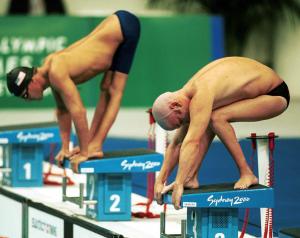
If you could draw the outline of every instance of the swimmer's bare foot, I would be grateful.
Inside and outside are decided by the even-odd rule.
[[[87,160],[89,158],[86,156],[84,156],[80,154],[77,154],[73,156],[70,159],[70,161],[72,170],[76,173],[78,173],[78,167],[79,163],[80,163]]]
[[[73,148],[70,152],[68,157],[71,157],[75,155],[80,153],[80,148],[81,147],[77,146]]]
[[[97,157],[101,158],[102,156],[103,158],[104,154],[102,151],[95,151],[93,152],[89,152],[88,158]]]
[[[98,144],[90,143],[88,146],[88,158],[90,158],[95,157],[100,158],[104,156],[104,154],[102,150],[102,146],[97,143]]]
[[[190,180],[184,184],[184,188],[190,188],[194,189],[195,188],[199,188],[199,183],[197,178],[194,178]]]
[[[252,185],[258,184],[258,180],[256,176],[252,174],[245,174],[247,175],[242,175],[239,180],[235,183],[234,188],[235,189],[246,189],[250,187]]]

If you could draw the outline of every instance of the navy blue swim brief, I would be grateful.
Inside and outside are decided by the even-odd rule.
[[[127,11],[121,10],[114,13],[119,19],[124,40],[117,49],[115,54],[113,58],[112,64],[110,70],[114,71],[118,71],[127,74],[129,73],[133,60],[140,35],[140,23],[138,18],[134,15]]]

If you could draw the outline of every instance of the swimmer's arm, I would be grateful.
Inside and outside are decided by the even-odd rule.
[[[113,72],[112,79],[110,80],[112,80],[107,92],[108,93],[107,98],[107,105],[104,114],[97,132],[97,139],[99,139],[101,144],[103,142],[107,135],[109,130],[111,127],[117,116],[121,103],[128,76],[128,75],[123,73],[117,72]],[[97,109],[102,102],[100,101],[105,99],[101,98],[101,96],[97,106]]]
[[[49,78],[51,86],[60,96],[66,108],[70,114],[72,120],[74,124],[79,142],[80,149],[80,153],[83,157],[88,155],[88,125],[86,113],[86,109],[84,107],[78,91],[74,83],[69,76],[67,71],[67,67],[63,57],[62,56],[58,56],[52,60],[51,67],[49,73]]]
[[[61,98],[58,93],[54,90],[52,90],[52,92],[54,96],[57,108],[56,109],[56,116],[57,118],[60,131],[60,134],[62,142],[62,149],[65,151],[69,151],[69,146],[71,130],[71,116],[64,104]]]
[[[185,124],[178,129],[172,141],[168,146],[166,152],[162,167],[156,180],[160,183],[164,184],[174,168],[177,164],[179,159],[179,154],[182,143],[185,137],[188,130],[189,124]]]
[[[188,181],[190,174],[192,170],[196,165],[199,158],[200,141],[206,130],[208,126],[210,119],[212,108],[213,103],[213,99],[212,94],[210,94],[209,90],[205,85],[200,87],[197,92],[193,97],[190,103],[190,126],[186,136],[181,147],[180,153],[179,164],[178,170],[176,178],[175,183],[182,185]]]

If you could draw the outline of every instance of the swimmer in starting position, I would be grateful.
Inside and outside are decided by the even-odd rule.
[[[166,130],[177,130],[173,139],[167,148],[165,158],[160,172],[155,184],[155,198],[159,204],[162,204],[162,195],[172,189],[172,202],[176,209],[180,209],[180,201],[184,188],[196,188],[200,185],[197,178],[199,168],[206,153],[215,135],[223,142],[233,158],[240,172],[240,178],[234,185],[234,189],[244,189],[259,182],[248,165],[230,122],[247,122],[263,120],[275,117],[285,111],[289,104],[289,91],[285,82],[270,68],[252,59],[240,57],[225,57],[212,62],[201,69],[178,91],[164,93],[155,100],[152,110],[153,115],[157,123]],[[178,163],[178,171],[175,181],[169,185],[166,185],[167,178]]]
[[[86,160],[90,157],[103,157],[102,145],[118,113],[126,83],[139,39],[140,31],[140,24],[138,18],[134,15],[126,11],[118,11],[105,19],[89,34],[63,50],[53,53],[48,56],[40,67],[16,67],[7,74],[7,85],[10,92],[16,96],[20,97],[27,100],[39,100],[43,98],[43,91],[50,86],[56,102],[57,108],[56,112],[62,141],[62,148],[56,157],[60,162],[65,157],[70,157],[72,168],[76,172],[79,163]],[[101,91],[90,129],[88,126],[86,111],[76,85],[86,82],[100,73],[105,73],[99,87]],[[69,144],[72,120],[74,124],[79,143],[79,147],[75,148],[73,151],[69,151]]]

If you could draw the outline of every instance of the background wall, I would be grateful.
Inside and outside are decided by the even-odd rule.
[[[292,97],[290,106],[286,112],[278,117],[264,122],[248,123],[238,123],[234,124],[237,130],[238,137],[242,138],[246,136],[251,132],[264,133],[273,130],[284,137],[300,137],[300,124],[297,122],[300,115],[300,86],[298,78],[300,74],[300,67],[298,67],[300,60],[298,56],[300,49],[299,37],[300,33],[300,24],[297,23],[293,26],[282,21],[282,25],[279,29],[276,37],[277,41],[274,54],[275,69],[289,85]],[[138,16],[158,16],[162,18],[173,14],[167,11],[149,10],[146,4],[146,0],[127,0],[95,1],[65,0],[66,9],[68,14],[75,15],[98,15],[106,15],[118,9],[126,9],[134,11]],[[148,119],[146,111],[149,107],[145,105],[141,107],[128,108],[123,106],[113,127],[109,134],[115,136],[146,137],[148,125]],[[20,110],[16,111],[2,108],[0,111],[1,125],[14,124],[27,122],[53,119],[53,111],[49,109]],[[184,67],[180,67],[165,68],[166,75],[171,74],[175,75],[179,72],[179,84],[188,79],[194,72],[197,68],[202,66],[204,62],[197,62],[188,58],[184,60],[192,66],[187,71]],[[249,52],[259,52],[263,46],[258,40],[249,45]],[[129,83],[140,82],[145,79],[139,77],[143,74],[143,70],[137,61],[135,61],[134,67],[139,67],[139,73],[135,75],[140,79],[132,79]],[[4,15],[6,11],[9,0],[2,0],[0,3],[0,14]],[[151,78],[156,79],[157,77],[155,66],[152,71],[153,74]],[[193,30],[196,35],[203,30],[195,27]],[[89,109],[89,120],[91,120],[93,108]],[[146,90],[137,89],[141,93],[146,93]],[[189,38],[186,38],[186,45],[190,44]],[[139,50],[144,51],[139,47],[137,54],[142,54]],[[136,100],[144,99],[143,94]],[[143,55],[143,60],[147,60],[147,55]],[[178,42],[175,37],[174,46]],[[124,100],[130,99],[126,95]],[[153,41],[158,40],[154,37]],[[150,60],[156,60],[156,57]],[[193,23],[189,24],[194,27]],[[184,74],[181,69],[185,70]],[[153,98],[157,95],[152,95]]]
[[[275,68],[279,73],[289,84],[292,96],[295,101],[299,103],[300,97],[300,57],[299,59],[300,51],[300,41],[299,43],[300,35],[300,23],[298,22],[294,25],[283,21],[281,26],[278,30],[278,34],[276,38],[275,59]],[[298,117],[300,114],[297,114]],[[297,108],[300,109],[300,107]]]

